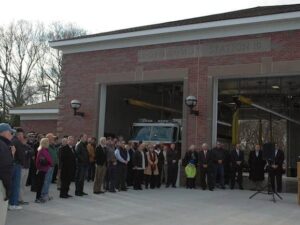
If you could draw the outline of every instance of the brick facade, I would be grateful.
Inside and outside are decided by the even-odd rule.
[[[30,132],[33,131],[40,134],[55,133],[56,133],[57,125],[57,120],[21,120],[21,126],[26,132]]]
[[[210,141],[211,131],[211,109],[211,96],[212,92],[209,80],[211,76],[211,70],[216,75],[231,74],[243,77],[250,75],[267,75],[276,74],[275,68],[279,71],[294,71],[283,63],[294,60],[300,60],[300,30],[263,34],[217,39],[193,41],[187,42],[139,47],[78,53],[64,55],[63,62],[63,84],[57,130],[60,135],[71,134],[78,136],[82,131],[90,135],[96,135],[98,126],[99,98],[99,83],[106,83],[108,79],[117,80],[122,80],[129,74],[136,74],[141,71],[143,74],[149,71],[183,68],[187,69],[188,73],[188,94],[198,96],[198,101],[197,110],[199,110],[199,116],[197,117],[187,114],[187,121],[186,125],[187,133],[186,137],[187,145],[196,143],[198,146],[205,141]],[[140,50],[208,44],[213,44],[219,42],[227,42],[262,38],[270,40],[270,50],[261,52],[239,53],[238,49],[228,55],[224,54],[199,55],[195,57],[162,60],[142,61],[138,59]],[[72,99],[77,99],[82,102],[82,106],[80,110],[85,113],[85,117],[74,117],[69,104]],[[260,74],[255,74],[256,65]],[[223,53],[229,51],[225,49],[220,49]],[[248,64],[250,69],[246,69]],[[162,72],[161,76],[165,76]]]

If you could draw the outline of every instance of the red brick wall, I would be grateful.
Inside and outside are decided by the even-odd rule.
[[[57,128],[57,120],[23,120],[25,121],[21,121],[21,127],[26,131],[24,132],[29,132],[33,131],[41,134],[54,133],[55,135]]]
[[[262,57],[272,57],[272,61],[300,59],[300,31],[288,31],[273,33],[209,40],[193,41],[181,43],[148,46],[81,53],[69,54],[64,56],[63,65],[63,85],[60,108],[60,113],[58,123],[58,132],[62,134],[69,134],[78,135],[83,132],[94,136],[98,125],[98,88],[95,84],[97,76],[110,73],[131,72],[141,67],[146,71],[162,69],[187,68],[189,72],[188,81],[189,94],[194,95],[199,97],[198,109],[200,114],[197,118],[189,115],[187,125],[187,138],[188,144],[195,143],[199,146],[203,142],[209,140],[208,135],[212,135],[208,132],[207,116],[208,118],[208,75],[208,66],[257,63],[260,63]],[[212,57],[204,57],[163,61],[147,62],[142,63],[138,61],[137,54],[138,50],[172,46],[202,44],[222,41],[239,40],[254,38],[265,38],[263,37],[271,38],[272,50],[268,52],[253,53],[247,54],[240,54]],[[79,99],[82,103],[82,111],[87,115],[83,118],[73,116],[72,111],[69,106],[69,102],[74,98]]]

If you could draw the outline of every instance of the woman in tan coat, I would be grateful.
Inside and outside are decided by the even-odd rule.
[[[150,188],[153,189],[157,186],[157,181],[159,173],[157,163],[158,163],[158,159],[156,154],[154,150],[154,146],[153,145],[149,145],[148,152],[146,153],[147,165],[144,172],[145,176],[145,188],[148,189],[149,182],[150,184]]]

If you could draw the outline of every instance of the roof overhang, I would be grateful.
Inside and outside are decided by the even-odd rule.
[[[55,41],[50,43],[50,46],[56,49],[62,50],[64,54],[69,54],[73,53],[122,48],[149,45],[169,43],[198,40],[218,38],[247,35],[300,29],[300,12],[290,12],[288,13],[284,13],[269,15],[235,19],[225,20],[210,22],[188,25],[178,26],[140,31],[116,34],[110,35],[89,37],[70,40]]]

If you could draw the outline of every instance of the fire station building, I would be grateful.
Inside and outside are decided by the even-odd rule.
[[[238,133],[240,141],[248,145],[261,141],[271,141],[278,142],[286,152],[288,174],[292,177],[295,173],[297,157],[300,153],[299,146],[300,122],[300,4],[261,7],[183,20],[132,28],[84,36],[72,39],[58,40],[50,43],[51,47],[63,51],[63,70],[62,91],[58,105],[58,113],[56,117],[58,135],[78,135],[82,132],[92,136],[119,135],[129,139],[130,125],[140,119],[163,120],[180,119],[182,126],[182,152],[190,145],[195,143],[199,148],[204,141],[213,146],[218,139],[230,145],[232,137],[232,123],[234,111],[239,108],[239,128]],[[187,96],[195,97],[194,107],[187,107],[186,100]],[[76,116],[70,104],[73,99],[78,100],[73,107],[80,102],[81,107],[76,111]],[[248,102],[236,101],[239,96],[247,97]],[[140,104],[128,104],[129,100],[140,101]]]

